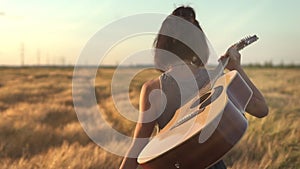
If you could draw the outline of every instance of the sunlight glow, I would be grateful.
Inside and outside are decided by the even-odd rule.
[[[218,55],[222,55],[230,45],[247,35],[257,34],[260,38],[259,42],[243,51],[244,58],[243,63],[262,63],[267,61],[291,63],[292,62],[299,64],[297,57],[300,49],[296,47],[296,43],[287,44],[282,42],[293,42],[300,38],[300,30],[299,25],[294,21],[298,20],[300,13],[296,7],[300,5],[300,2],[295,0],[284,2],[266,0],[262,1],[257,0],[250,2],[238,2],[234,1],[220,2],[193,1],[189,3],[182,1],[176,1],[173,3],[165,2],[161,2],[157,0],[146,2],[127,3],[114,0],[102,2],[98,1],[89,2],[79,1],[75,2],[71,1],[55,2],[45,1],[38,3],[32,0],[26,1],[22,1],[14,0],[10,1],[4,0],[0,7],[0,65],[20,65],[21,44],[24,44],[25,64],[33,65],[37,63],[37,55],[40,55],[41,64],[61,64],[62,57],[67,64],[74,64],[77,58],[85,44],[94,34],[104,26],[122,17],[139,13],[152,12],[168,14],[174,9],[174,5],[178,6],[182,4],[187,4],[195,8],[197,14],[197,18],[215,49]],[[117,54],[122,53],[127,53],[131,50],[124,46],[119,49],[120,51],[111,56],[111,60],[106,62],[112,64],[119,62]],[[138,44],[147,46],[153,42],[152,40],[144,39],[144,42],[139,40]],[[279,41],[275,41],[277,37],[281,37]],[[282,50],[282,46],[290,50]]]

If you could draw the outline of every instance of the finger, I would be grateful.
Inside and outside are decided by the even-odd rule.
[[[219,61],[224,59],[228,57],[230,55],[223,55],[217,60]]]
[[[230,47],[230,51],[237,50],[237,44],[235,44]]]

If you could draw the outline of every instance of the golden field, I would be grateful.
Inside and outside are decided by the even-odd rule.
[[[72,82],[73,68],[43,68],[33,67],[31,68],[0,68],[0,168],[9,169],[30,168],[81,169],[90,169],[94,168],[105,169],[112,169],[117,168],[123,158],[105,151],[91,140],[83,130],[78,120],[73,106],[72,89]],[[244,137],[238,144],[225,158],[228,168],[237,169],[245,168],[292,169],[300,168],[300,106],[299,102],[300,94],[300,69],[268,68],[247,68],[246,71],[253,81],[266,97],[270,110],[269,115],[261,119],[248,116],[249,122],[249,127]],[[100,69],[97,74],[95,89],[97,100],[101,109],[106,110],[103,114],[107,122],[116,129],[124,134],[131,135],[134,129],[134,123],[121,117],[114,107],[110,93],[110,86],[113,69]],[[138,74],[131,83],[129,93],[132,104],[138,108],[139,91],[143,82],[156,77],[159,73],[153,70],[148,70]]]

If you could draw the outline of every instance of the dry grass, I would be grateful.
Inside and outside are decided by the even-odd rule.
[[[73,70],[69,68],[1,68],[0,91],[0,168],[77,168],[99,168],[108,169],[117,168],[122,158],[105,151],[98,146],[86,135],[77,119],[73,106],[72,93],[72,76]],[[270,113],[268,117],[262,119],[258,119],[248,116],[249,122],[249,128],[241,141],[225,158],[228,168],[300,168],[300,132],[298,127],[300,118],[299,92],[300,78],[299,69],[247,69],[247,72],[266,97],[270,108]],[[105,69],[98,71],[95,85],[97,98],[100,108],[104,110],[105,119],[115,128],[125,134],[131,135],[135,124],[119,115],[114,107],[110,94],[110,81],[113,69]],[[138,108],[139,91],[142,83],[158,75],[155,71],[147,71],[138,74],[132,82],[129,91],[129,95],[134,106]]]

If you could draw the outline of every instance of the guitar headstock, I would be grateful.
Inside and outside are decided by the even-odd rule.
[[[237,44],[238,51],[239,50],[240,50],[254,42],[258,40],[258,37],[255,35],[251,36],[248,36],[240,40]]]

